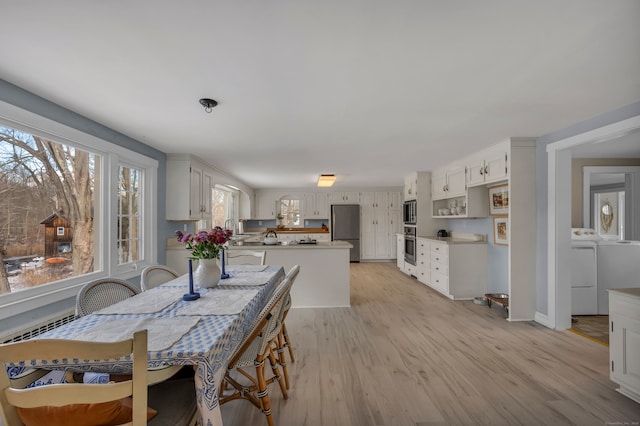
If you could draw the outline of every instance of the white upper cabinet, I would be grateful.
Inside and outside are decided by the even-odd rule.
[[[359,204],[359,192],[349,191],[344,192],[330,192],[330,204]]]
[[[256,193],[256,208],[255,215],[254,219],[275,219],[276,215],[276,199],[279,199],[278,194],[272,193]]]
[[[411,200],[415,200],[417,197],[417,183],[418,177],[417,172],[415,172],[405,176],[404,191],[404,200],[406,201]]]
[[[403,201],[402,195],[404,195],[400,192],[389,192],[389,208],[393,210],[400,210],[402,209]]]
[[[465,195],[466,191],[466,176],[465,167],[461,165],[451,167],[437,170],[432,173],[432,198],[436,199],[456,197]]]
[[[167,182],[166,215],[167,220],[187,220],[210,219],[211,215],[212,192],[214,184],[213,172],[205,165],[190,156],[177,154],[169,154],[167,160]]]
[[[329,193],[305,193],[303,201],[303,219],[329,219]]]
[[[481,185],[507,179],[508,175],[508,147],[500,145],[478,153],[467,159],[467,186]]]

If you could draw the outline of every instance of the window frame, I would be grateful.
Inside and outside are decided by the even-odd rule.
[[[102,161],[100,179],[103,184],[95,188],[95,205],[101,214],[94,216],[95,235],[94,254],[94,272],[3,295],[0,299],[0,320],[74,297],[85,283],[99,278],[110,277],[126,279],[138,276],[144,267],[157,262],[157,209],[158,171],[158,161],[154,159],[66,125],[7,103],[0,100],[0,124],[28,133],[37,135],[59,143],[66,144],[101,156]],[[117,197],[115,189],[117,182],[117,170],[120,165],[137,168],[143,172],[144,188],[142,213],[144,217],[142,250],[144,254],[139,262],[119,265],[116,249],[117,229]]]

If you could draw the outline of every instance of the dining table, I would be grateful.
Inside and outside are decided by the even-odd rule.
[[[35,337],[39,339],[46,338],[67,339],[102,342],[128,339],[138,329],[148,329],[148,365],[150,369],[174,365],[193,365],[197,367],[194,377],[196,396],[201,425],[214,426],[223,424],[218,398],[218,391],[230,358],[249,332],[253,322],[273,291],[284,278],[285,272],[283,266],[255,265],[228,265],[225,272],[230,276],[211,288],[190,287],[201,295],[197,300],[183,300],[190,292],[189,273],[103,309],[82,317]],[[12,366],[35,367],[53,370],[123,374],[130,373],[132,366],[130,358],[126,358],[97,361],[67,359],[27,360]]]

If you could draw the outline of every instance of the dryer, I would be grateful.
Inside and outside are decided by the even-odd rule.
[[[597,245],[601,238],[594,230],[586,228],[572,228],[571,272],[571,311],[572,315],[594,315],[598,314],[598,304]]]

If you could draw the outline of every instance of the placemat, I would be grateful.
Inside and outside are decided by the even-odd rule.
[[[95,312],[97,314],[133,314],[154,313],[162,310],[172,303],[182,299],[182,295],[184,294],[184,290],[172,288],[164,288],[160,289],[154,289],[142,292],[134,296],[110,306]]]
[[[234,270],[228,272],[230,278],[219,280],[219,286],[261,286],[267,284],[273,276],[272,272],[268,271],[245,273],[250,271],[232,271]],[[267,266],[263,267],[267,269]]]
[[[139,330],[148,329],[148,351],[153,352],[160,351],[169,348],[198,323],[200,317],[194,316],[189,317],[155,318],[130,319],[132,318],[116,319],[111,319],[100,323],[72,337],[75,340],[82,340],[100,342],[113,342],[132,338],[134,332]]]
[[[217,288],[206,293],[202,294],[200,298],[194,301],[186,302],[176,309],[176,315],[230,315],[239,314],[242,310],[256,295],[261,290],[257,289],[221,289]]]

